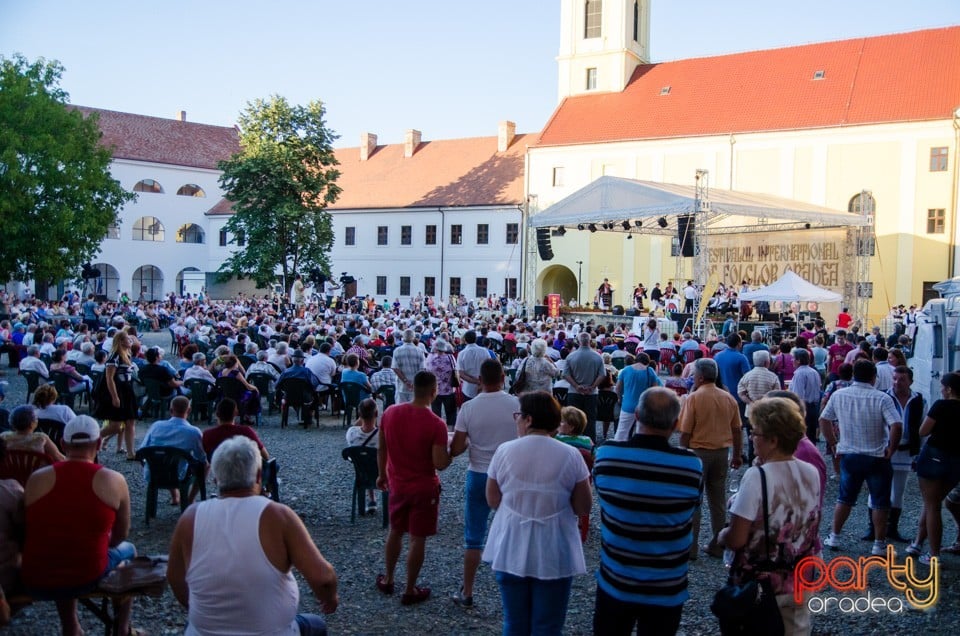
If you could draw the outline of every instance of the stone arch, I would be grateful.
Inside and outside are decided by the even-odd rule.
[[[559,293],[564,304],[568,304],[571,298],[576,299],[578,295],[577,275],[564,265],[555,264],[547,267],[540,272],[537,278],[537,295],[536,300],[539,304],[547,294]]]

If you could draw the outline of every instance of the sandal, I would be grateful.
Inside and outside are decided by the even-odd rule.
[[[414,592],[409,594],[403,594],[401,598],[401,605],[411,605],[423,602],[429,599],[431,592],[430,588],[424,587],[414,587]]]
[[[382,593],[386,595],[392,595],[394,592],[394,583],[388,583],[384,574],[379,574],[376,579],[376,586],[378,590]]]
[[[957,555],[960,554],[960,539],[950,546],[941,548],[941,552]]]

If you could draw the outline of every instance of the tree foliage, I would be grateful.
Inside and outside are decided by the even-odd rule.
[[[325,272],[329,271],[329,251],[333,242],[332,222],[325,206],[336,201],[341,191],[336,182],[340,175],[331,143],[338,137],[327,128],[324,119],[325,109],[320,101],[312,101],[305,106],[290,105],[284,97],[274,96],[249,103],[239,120],[241,152],[219,165],[223,173],[219,181],[235,212],[225,227],[235,237],[239,234],[245,238],[245,245],[234,253],[220,269],[221,273],[251,276],[261,287],[274,283],[279,271],[287,282],[294,274],[317,268]]]
[[[31,63],[21,55],[9,59],[0,57],[0,226],[3,236],[0,252],[0,280],[34,280],[46,282],[78,278],[81,263],[92,260],[110,226],[118,222],[118,210],[135,195],[124,190],[110,174],[111,150],[99,145],[101,134],[95,117],[84,118],[81,113],[66,106],[68,95],[58,86],[64,68],[58,62],[39,59]]]

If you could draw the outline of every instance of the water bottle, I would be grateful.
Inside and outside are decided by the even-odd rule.
[[[736,494],[739,490],[741,478],[741,474],[739,471],[735,471],[730,473],[729,480],[728,489],[730,493]]]
[[[730,569],[734,563],[735,555],[736,554],[734,550],[728,548],[724,550],[723,557],[723,563],[726,569]]]

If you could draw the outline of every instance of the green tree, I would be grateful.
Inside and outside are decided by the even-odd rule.
[[[80,112],[66,107],[67,93],[58,86],[64,68],[58,62],[39,59],[31,63],[20,54],[9,59],[0,57],[0,227],[3,233],[0,251],[0,280],[33,280],[45,282],[78,278],[81,263],[92,260],[110,226],[118,223],[118,210],[135,195],[124,190],[110,174],[111,150],[100,145],[101,133],[95,117],[84,118]]]
[[[249,104],[239,119],[241,152],[219,165],[223,173],[219,181],[235,213],[225,226],[235,236],[242,235],[246,245],[235,252],[220,268],[221,273],[251,276],[261,287],[275,282],[279,270],[287,283],[295,273],[318,269],[329,272],[329,251],[333,241],[332,221],[325,206],[336,201],[341,191],[336,182],[340,175],[331,143],[338,137],[326,125],[324,119],[325,110],[321,102],[313,101],[305,106],[290,105],[284,97],[273,96],[266,100],[257,100]]]

